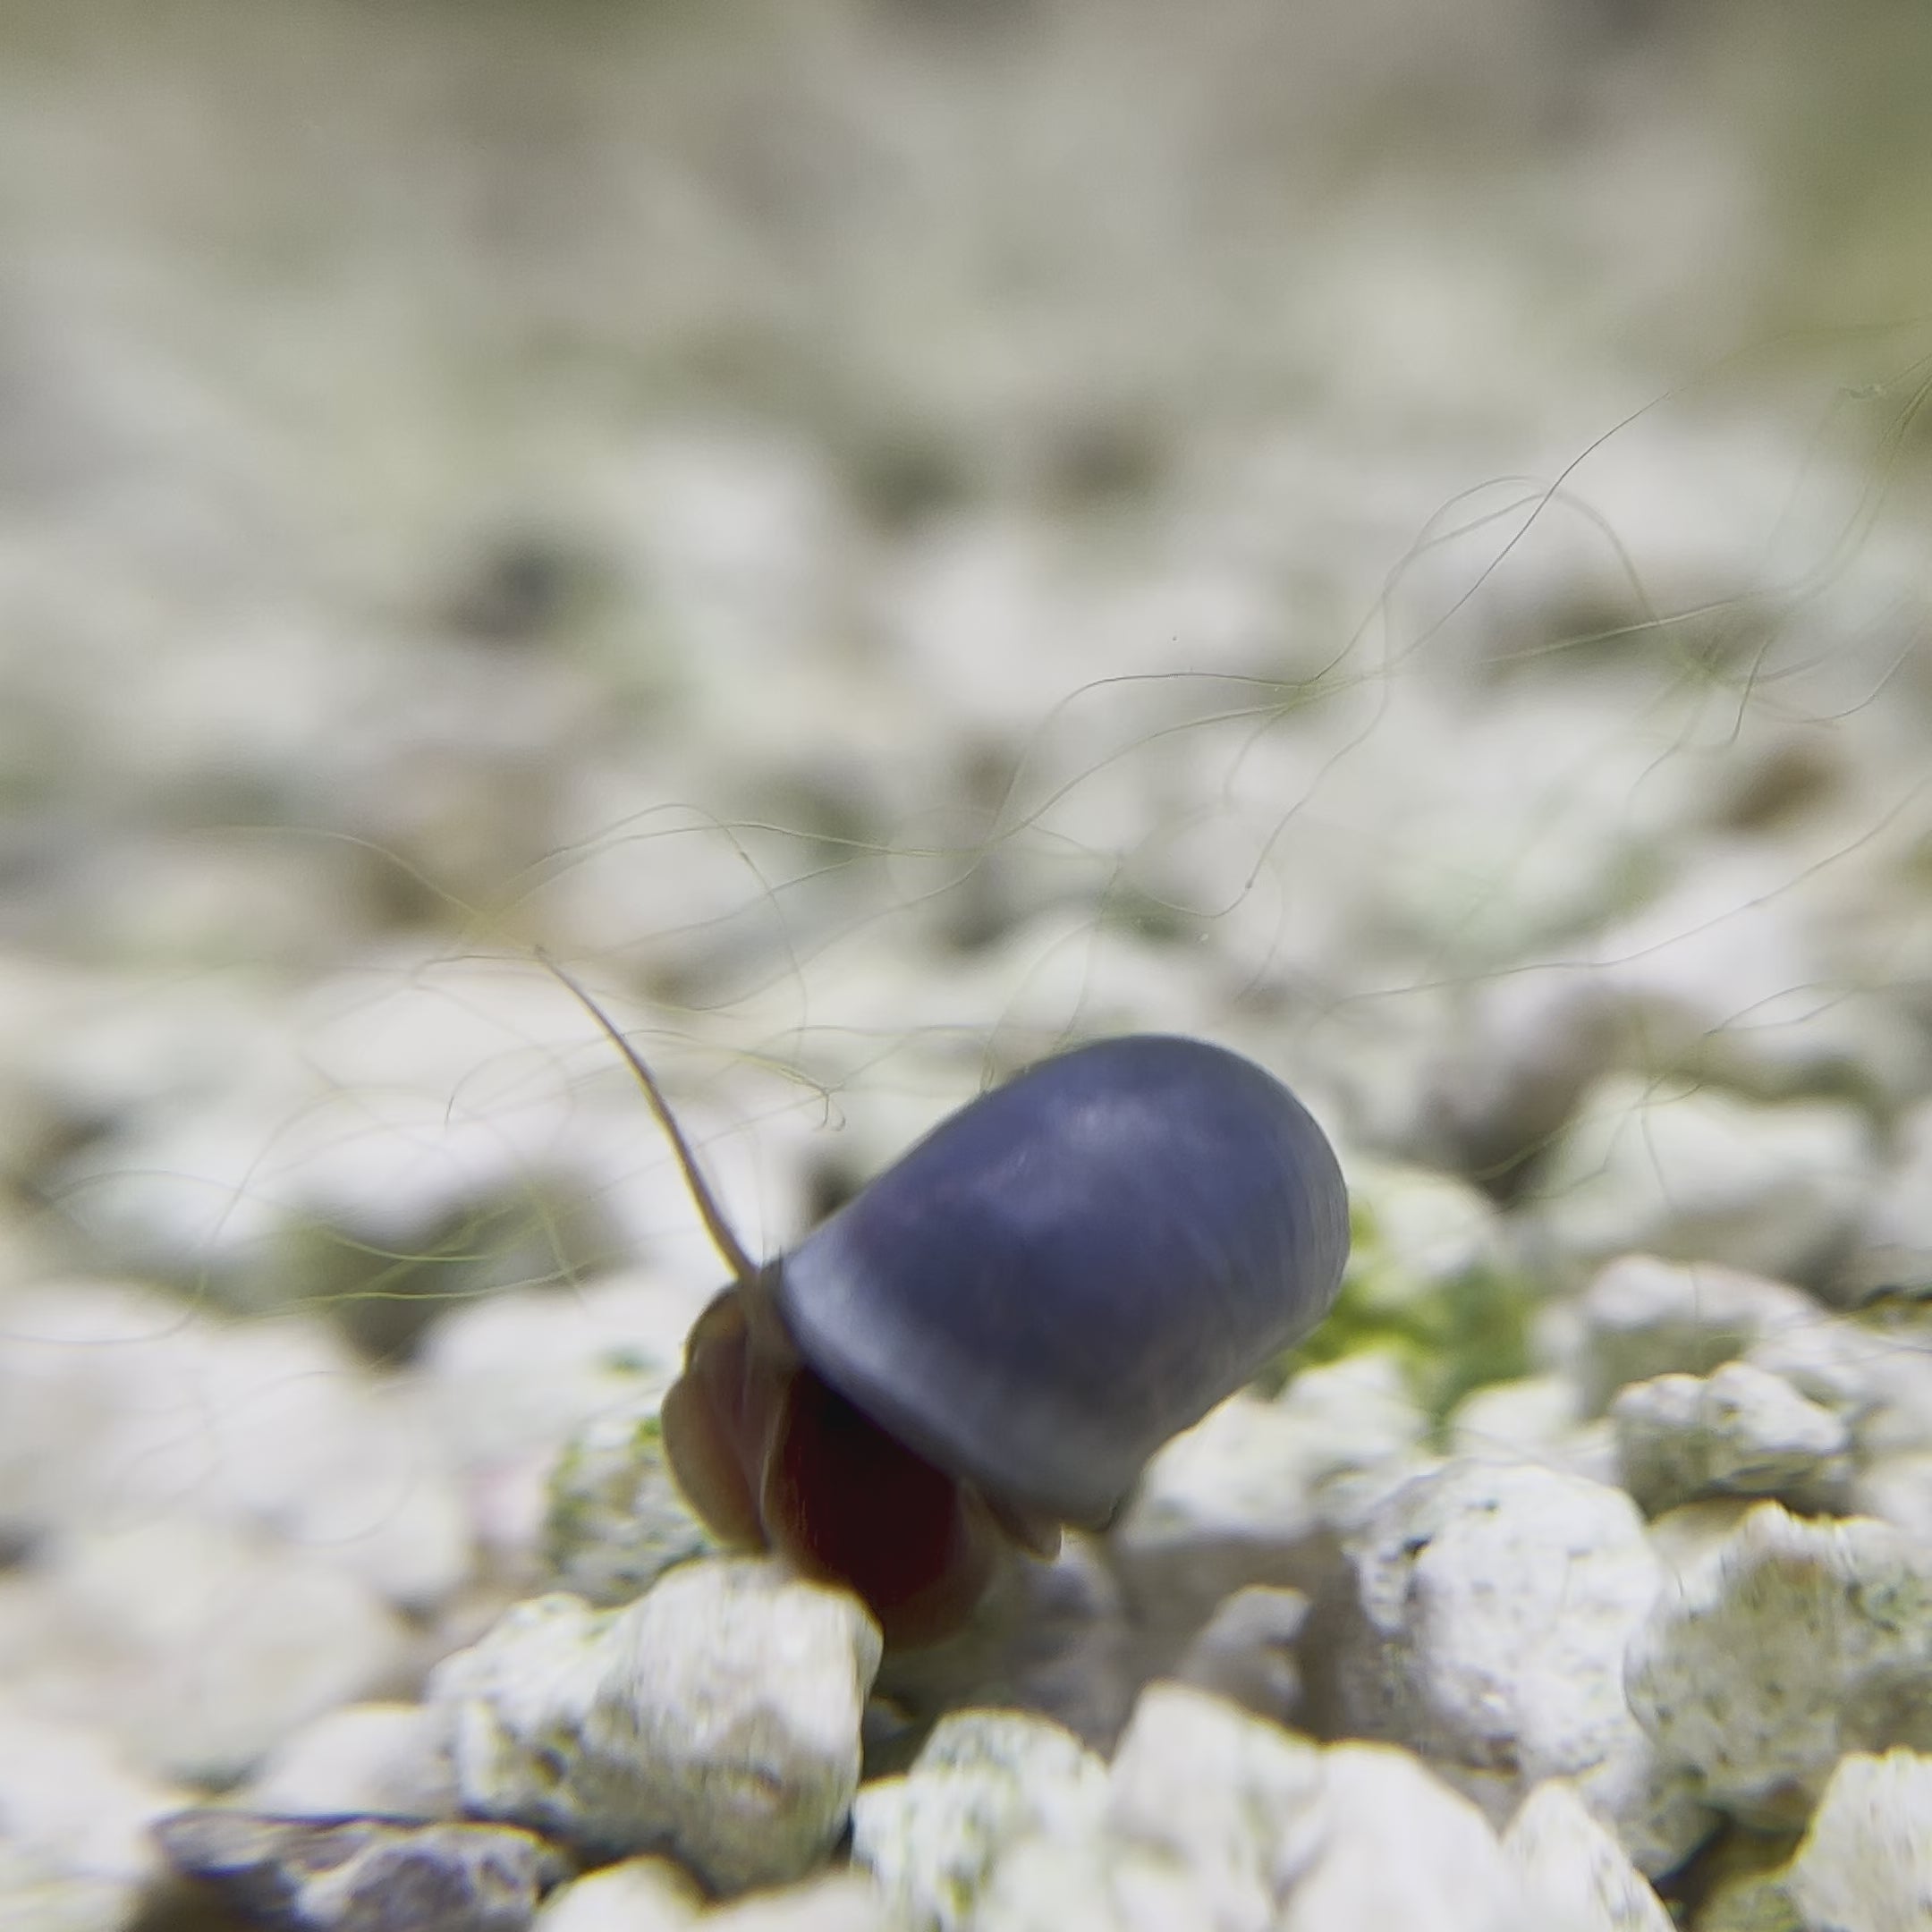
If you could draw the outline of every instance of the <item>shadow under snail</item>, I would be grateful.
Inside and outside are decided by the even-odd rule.
[[[661,1420],[672,1470],[699,1514],[724,1542],[780,1552],[802,1573],[843,1583],[864,1599],[895,1647],[929,1643],[960,1628],[987,1589],[1006,1544],[1050,1559],[1064,1526],[1106,1527],[1157,1448],[1235,1391],[1326,1316],[1339,1286],[1349,1242],[1346,1189],[1334,1152],[1314,1119],[1283,1083],[1240,1055],[1192,1038],[1144,1034],[1104,1039],[1047,1058],[962,1107],[776,1261],[753,1263],[730,1231],[652,1074],[612,1023],[566,979],[628,1060],[671,1142],[708,1231],[734,1277],[696,1322]]]

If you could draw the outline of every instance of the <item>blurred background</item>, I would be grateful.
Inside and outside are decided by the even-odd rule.
[[[1531,1275],[1634,1244],[1709,1246],[1677,1229],[1698,1162],[1824,1180],[1823,1217],[1741,1237],[1736,1258],[1846,1295],[1892,1283],[1916,1235],[1860,1219],[1932,1083],[1932,13],[1916,0],[1468,0],[1453,6],[1097,0],[194,0],[89,4],[0,12],[0,1280],[126,1276],[203,1309],[305,1311],[380,1365],[406,1360],[452,1299],[586,1284],[639,1262],[701,1292],[717,1275],[635,1091],[536,949],[572,963],[661,1067],[753,1246],[772,1251],[987,1079],[1073,1038],[1134,1026],[1212,1033],[1293,1080],[1355,1159],[1428,1170],[1508,1221]]]

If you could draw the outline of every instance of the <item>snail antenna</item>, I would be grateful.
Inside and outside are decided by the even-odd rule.
[[[627,1063],[644,1093],[655,1118],[672,1146],[688,1189],[712,1243],[740,1286],[749,1286],[762,1272],[740,1243],[699,1168],[694,1152],[648,1066],[606,1012],[576,979],[539,946],[536,956],[590,1016]]]

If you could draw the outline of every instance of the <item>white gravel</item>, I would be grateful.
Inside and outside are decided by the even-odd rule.
[[[723,8],[105,4],[0,23],[0,1920],[28,1932],[131,1932],[158,1910],[156,1815],[191,1808],[288,1867],[346,1844],[449,1877],[476,1814],[544,1832],[588,1869],[521,1838],[505,1912],[557,1932],[715,1924],[723,1932],[1887,1932],[1920,1924],[1932,1687],[1932,671],[1922,329],[1932,29],[1912,6],[1688,8],[1581,0],[1129,9],[1098,0],[753,0]],[[893,1657],[852,1597],[710,1545],[666,1473],[657,1409],[723,1269],[633,1080],[542,955],[573,969],[657,1070],[746,1248],[768,1258],[967,1097],[1070,1040],[1140,1028],[1216,1038],[1288,1077],[1335,1138],[1352,1187],[1356,1261],[1330,1324],[1158,1454],[1116,1521],[1002,1576],[960,1638]]]

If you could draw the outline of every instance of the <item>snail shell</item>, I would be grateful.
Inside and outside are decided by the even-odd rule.
[[[1136,1035],[1102,1041],[1046,1060],[954,1114],[808,1237],[780,1267],[777,1309],[804,1361],[857,1408],[931,1462],[1004,1500],[1074,1525],[1104,1525],[1158,1446],[1241,1385],[1327,1313],[1349,1248],[1346,1192],[1335,1155],[1313,1118],[1286,1088],[1250,1061],[1195,1039]]]

